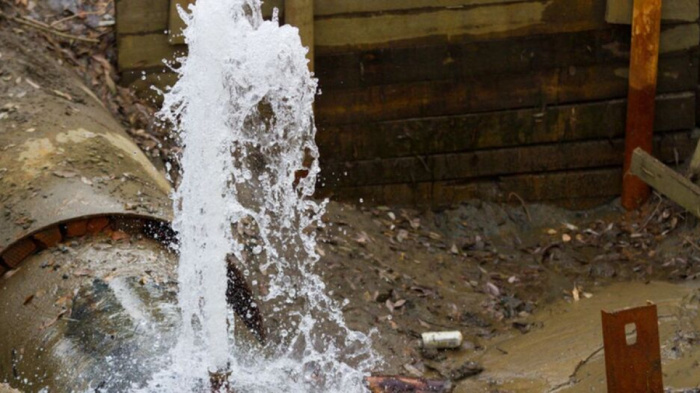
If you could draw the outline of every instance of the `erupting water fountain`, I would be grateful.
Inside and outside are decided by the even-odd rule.
[[[168,227],[170,186],[76,77],[53,62],[36,81],[49,86],[51,79],[63,79],[78,100],[67,105],[39,88],[18,99],[17,117],[52,120],[31,133],[10,129],[0,135],[7,152],[0,156],[0,196],[7,209],[0,230],[0,275],[11,269],[2,279],[0,317],[13,323],[0,325],[0,377],[24,391],[263,392],[364,392],[363,378],[382,361],[373,353],[370,336],[347,328],[339,304],[327,295],[319,270],[315,236],[325,204],[312,199],[319,169],[312,107],[318,84],[309,71],[297,29],[262,19],[259,0],[198,0],[189,13],[182,11],[189,54],[177,69],[181,79],[165,96],[161,119],[174,127],[183,145],[181,182],[174,196],[174,234]],[[18,70],[41,54],[23,52],[21,41],[4,49]],[[42,118],[30,111],[42,99]]]
[[[180,10],[188,25],[184,32],[190,53],[177,70],[181,78],[166,95],[162,118],[177,128],[183,146],[182,181],[175,195],[175,226],[179,241],[179,304],[184,322],[170,370],[155,380],[166,387],[165,379],[194,388],[207,373],[231,376],[233,389],[242,392],[339,392],[362,391],[362,379],[377,362],[367,335],[347,329],[339,305],[326,295],[324,285],[314,269],[319,257],[316,251],[315,227],[320,226],[324,205],[311,199],[319,169],[312,107],[318,84],[309,71],[297,29],[262,19],[259,0],[199,0],[190,14]],[[231,335],[233,320],[226,310],[227,259],[244,272],[260,302],[259,307],[269,322],[266,345],[262,348]]]

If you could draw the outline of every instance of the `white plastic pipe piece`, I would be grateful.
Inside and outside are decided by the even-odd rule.
[[[448,331],[446,332],[428,332],[422,333],[422,344],[424,348],[448,349],[453,348],[459,348],[461,345],[464,337],[460,331]]]

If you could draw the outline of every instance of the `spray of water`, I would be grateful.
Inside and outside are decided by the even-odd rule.
[[[312,107],[318,84],[310,73],[297,29],[279,24],[275,15],[272,21],[263,21],[259,0],[198,0],[189,13],[180,11],[187,24],[184,34],[190,51],[187,58],[181,59],[180,80],[166,95],[161,117],[176,127],[183,145],[181,182],[175,196],[176,219],[173,225],[179,234],[179,303],[183,319],[180,341],[172,356],[172,368],[156,377],[150,390],[175,391],[208,391],[208,372],[228,371],[235,392],[362,392],[362,377],[380,361],[372,352],[370,337],[347,328],[338,305],[327,296],[323,282],[314,270],[318,259],[315,236],[325,204],[311,200],[319,168]],[[272,337],[264,347],[231,333],[236,322],[226,305],[226,256],[231,254],[262,297],[260,306]]]

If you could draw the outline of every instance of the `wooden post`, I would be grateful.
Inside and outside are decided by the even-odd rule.
[[[286,0],[284,10],[286,23],[298,28],[301,38],[302,44],[310,50],[307,55],[309,62],[309,67],[312,72],[314,69],[314,0]]]
[[[627,116],[622,201],[622,205],[629,210],[636,209],[647,200],[650,194],[650,188],[641,180],[629,172],[633,151],[637,148],[641,148],[645,151],[651,153],[652,148],[656,87],[657,81],[659,44],[661,13],[661,0],[634,0],[632,23],[632,41],[630,59],[628,105]]]

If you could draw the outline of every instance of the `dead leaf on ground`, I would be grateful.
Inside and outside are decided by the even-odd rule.
[[[77,270],[72,274],[77,277],[90,277],[94,275],[94,271],[87,269],[83,269],[85,270]]]
[[[501,294],[500,289],[494,284],[490,282],[487,282],[485,286],[486,288],[486,293],[489,294],[494,297],[499,297]]]
[[[52,90],[52,92],[56,95],[69,101],[73,101],[73,99],[70,95],[59,90]]]
[[[399,242],[401,242],[406,239],[407,239],[409,235],[408,231],[404,230],[405,229],[400,229],[397,234],[396,236],[396,240]]]
[[[77,174],[77,173],[71,171],[61,170],[57,170],[53,172],[54,175],[61,178],[72,178],[78,175]]]
[[[53,325],[64,316],[67,312],[67,310],[63,310],[54,318],[44,323],[40,328],[42,331],[52,326]]]

